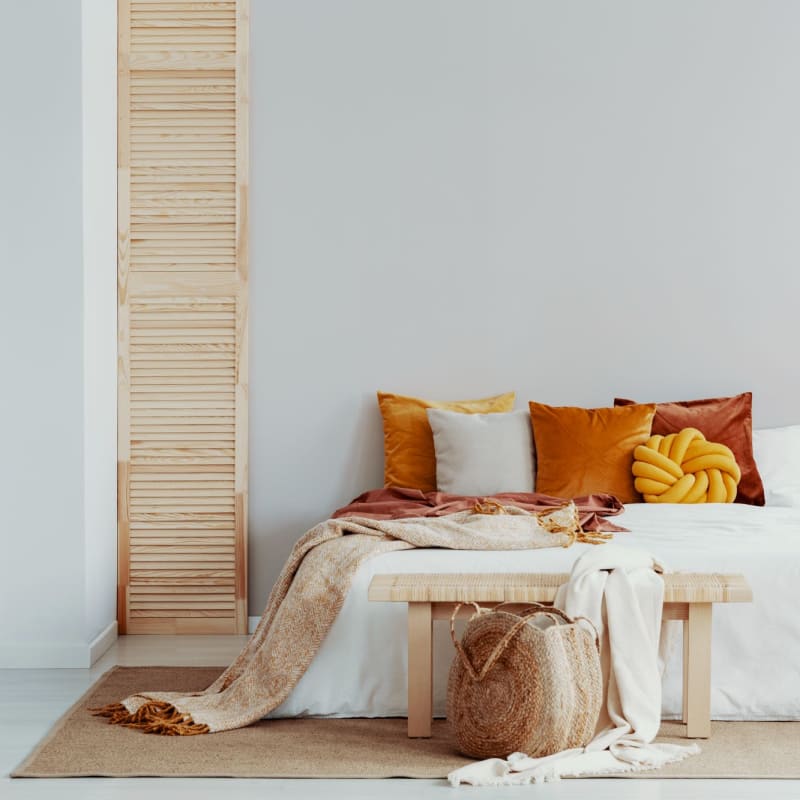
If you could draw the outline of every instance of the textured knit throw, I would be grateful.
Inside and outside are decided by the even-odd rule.
[[[504,506],[503,513],[482,514],[464,511],[447,516],[398,520],[378,520],[361,517],[332,519],[315,526],[297,542],[273,589],[257,629],[240,655],[211,686],[201,693],[145,692],[92,712],[109,718],[111,722],[165,735],[189,735],[223,731],[247,726],[268,714],[285,700],[310,664],[340,610],[357,569],[367,559],[389,551],[433,547],[466,550],[515,550],[570,546],[580,532],[578,511],[572,503],[558,509],[539,513]]]

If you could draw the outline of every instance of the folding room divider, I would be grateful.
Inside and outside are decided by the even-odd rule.
[[[118,620],[122,633],[246,633],[248,253],[248,0],[197,3],[190,0],[118,0]]]

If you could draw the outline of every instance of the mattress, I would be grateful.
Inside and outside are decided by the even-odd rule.
[[[616,543],[644,548],[673,571],[744,572],[754,591],[753,604],[714,605],[712,660],[712,718],[723,720],[800,720],[800,509],[738,505],[668,505],[632,504],[615,520],[631,531],[615,535]],[[406,604],[378,603],[367,601],[368,586],[373,575],[400,572],[568,572],[576,558],[590,545],[523,551],[464,551],[421,549],[384,554],[365,563],[357,573],[340,614],[311,665],[288,698],[271,716],[406,716]],[[434,624],[434,714],[443,715],[448,671],[453,653],[446,622]],[[681,717],[681,643],[679,635],[663,676],[663,717]]]

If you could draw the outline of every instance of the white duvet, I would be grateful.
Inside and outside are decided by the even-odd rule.
[[[756,507],[741,505],[661,505],[633,504],[614,520],[631,531],[615,535],[616,543],[642,546],[673,571],[744,572],[754,592],[754,603],[714,606],[712,664],[712,717],[716,719],[757,720],[800,719],[800,508]],[[319,715],[340,716],[406,716],[406,604],[368,602],[366,589],[375,574],[399,572],[568,572],[574,560],[591,545],[575,545],[568,549],[542,549],[527,551],[461,551],[422,549],[384,554],[367,562],[358,572],[340,614],[311,665],[288,699],[271,716]],[[445,622],[436,622],[435,627],[434,670],[434,713],[443,716],[447,676],[453,650]],[[663,717],[680,718],[681,703],[681,645],[676,646],[664,677]]]

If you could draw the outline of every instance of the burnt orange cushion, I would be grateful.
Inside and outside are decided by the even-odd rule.
[[[573,407],[556,407],[530,402],[530,409],[537,463],[536,491],[565,498],[598,493],[614,494],[623,503],[638,502],[642,498],[635,489],[632,471],[634,449],[650,437],[655,405],[632,405],[627,407],[588,409]]]
[[[691,427],[700,430],[707,440],[725,445],[732,451],[742,473],[735,502],[756,505],[764,505],[765,500],[763,484],[754,459],[752,441],[752,393],[747,392],[736,396],[661,403],[656,404],[656,412],[652,428],[653,435],[667,435]],[[616,398],[614,404],[621,407],[636,403],[632,400]]]
[[[426,413],[428,407],[466,413],[485,413],[508,412],[513,409],[515,396],[513,392],[478,400],[440,402],[382,392],[378,392],[377,397],[383,420],[384,436],[384,486],[416,489],[426,492],[436,490],[436,462],[433,436]]]

